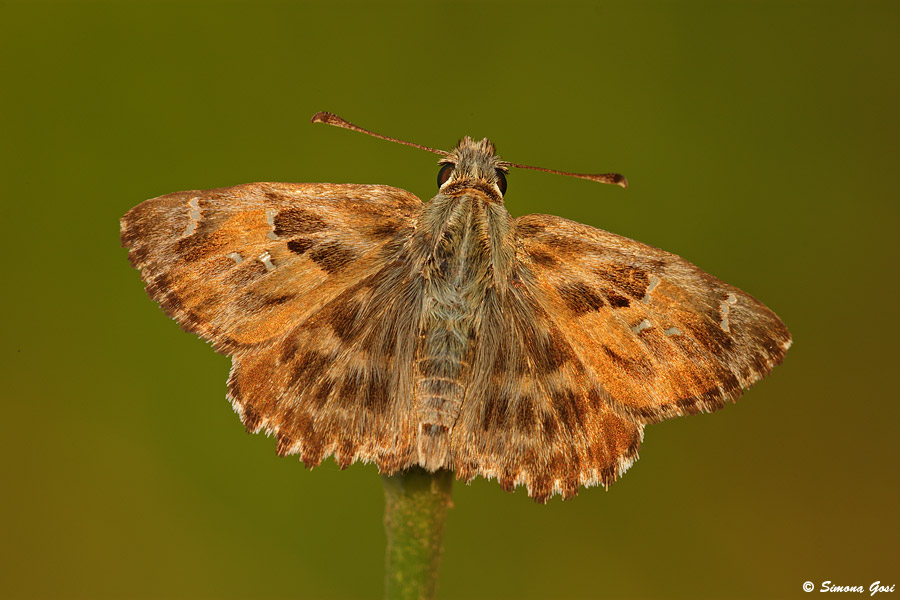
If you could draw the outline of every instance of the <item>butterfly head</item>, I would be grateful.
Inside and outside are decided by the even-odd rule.
[[[493,143],[486,138],[476,141],[467,136],[460,141],[455,149],[439,161],[441,167],[438,174],[438,186],[441,194],[452,196],[464,195],[474,189],[482,193],[495,202],[501,202],[507,186],[506,177],[510,165],[496,155]]]

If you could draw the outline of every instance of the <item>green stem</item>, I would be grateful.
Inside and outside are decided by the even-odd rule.
[[[452,472],[444,470],[431,473],[417,466],[383,478],[386,500],[384,521],[387,537],[385,596],[387,600],[430,600],[435,597],[442,546],[442,539],[445,519],[451,496],[453,477]]]

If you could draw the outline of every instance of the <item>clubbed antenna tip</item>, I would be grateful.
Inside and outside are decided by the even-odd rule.
[[[574,177],[609,184],[617,185],[626,189],[628,185],[627,180],[623,175],[617,173],[595,174],[588,174],[569,172],[513,163],[508,163],[510,166],[520,168]]]

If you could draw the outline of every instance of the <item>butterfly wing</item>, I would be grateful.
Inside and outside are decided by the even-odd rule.
[[[401,259],[422,202],[409,192],[385,186],[257,183],[221,189],[175,193],[149,200],[131,210],[121,221],[122,241],[154,300],[186,329],[211,342],[218,351],[234,356],[228,395],[250,431],[266,430],[276,435],[280,454],[299,453],[308,464],[316,464],[333,452],[341,465],[356,459],[373,460],[389,471],[409,463],[408,432],[410,407],[395,399],[409,398],[413,351],[408,347],[415,339],[414,306],[420,282],[409,274],[416,267]]]
[[[758,300],[706,273],[676,255],[588,226],[549,215],[529,215],[517,218],[518,258],[533,276],[538,298],[565,328],[564,338],[603,390],[603,396],[618,413],[645,424],[679,415],[715,411],[779,365],[791,342],[790,334],[778,317]]]
[[[453,460],[459,477],[494,476],[507,490],[524,483],[533,499],[545,502],[552,494],[575,495],[579,486],[613,483],[636,459],[643,435],[643,424],[682,414],[716,410],[779,364],[791,342],[787,329],[773,313],[751,296],[710,276],[679,257],[637,242],[558,217],[530,214],[515,220],[516,260],[508,285],[492,288],[482,304],[467,395],[453,433]]]
[[[385,186],[310,184],[256,183],[212,190],[180,192],[145,201],[127,213],[121,222],[121,238],[133,266],[140,270],[150,296],[186,329],[211,342],[217,350],[225,354],[267,343],[281,336],[355,281],[378,269],[380,251],[402,227],[407,227],[422,201],[407,192]]]
[[[567,337],[568,329],[554,319],[540,289],[523,264],[514,269],[509,286],[490,289],[482,305],[467,394],[453,432],[453,461],[458,477],[469,480],[478,475],[496,479],[507,491],[522,483],[536,501],[545,502],[555,493],[569,498],[577,493],[579,486],[610,485],[636,460],[643,434],[643,426],[619,415],[610,407],[588,367],[577,356]]]

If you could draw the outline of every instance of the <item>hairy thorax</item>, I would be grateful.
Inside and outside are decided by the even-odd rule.
[[[425,271],[424,312],[417,349],[414,390],[418,424],[417,448],[419,463],[431,470],[452,465],[449,440],[467,392],[483,301],[489,290],[502,291],[508,283],[514,257],[513,229],[512,218],[502,205],[475,189],[456,195],[439,194],[423,207],[422,220],[423,250],[427,252]]]

